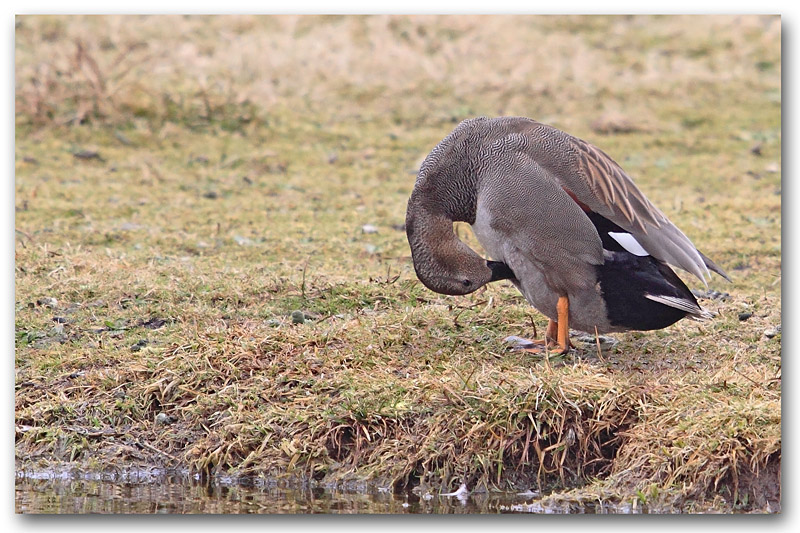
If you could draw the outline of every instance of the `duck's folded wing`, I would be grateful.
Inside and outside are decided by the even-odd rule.
[[[607,218],[629,232],[651,255],[672,265],[692,273],[705,283],[710,269],[727,278],[726,274],[698,251],[691,241],[654,205],[649,201],[620,166],[604,152],[591,144],[551,127],[537,123],[530,132],[527,144],[527,153],[539,162],[582,208],[590,210]]]

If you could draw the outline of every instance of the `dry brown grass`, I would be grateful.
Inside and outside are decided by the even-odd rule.
[[[18,469],[66,463],[97,470],[141,463],[186,466],[210,474],[310,477],[331,483],[359,477],[423,489],[557,487],[549,501],[631,501],[669,510],[773,510],[779,496],[781,335],[764,336],[781,322],[780,21],[778,17],[408,17],[120,17],[25,16],[16,18],[16,456]],[[448,298],[427,292],[415,279],[401,226],[417,163],[458,121],[479,115],[520,114],[546,121],[600,145],[631,173],[649,197],[735,279],[732,286],[715,279],[712,289],[731,293],[702,303],[720,316],[707,323],[684,322],[663,331],[625,334],[599,354],[590,342],[565,359],[542,360],[506,350],[502,337],[543,329],[545,321],[509,286],[497,285],[465,298]],[[308,319],[292,325],[292,310]]]

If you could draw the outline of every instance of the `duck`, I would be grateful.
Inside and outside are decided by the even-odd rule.
[[[566,352],[572,347],[568,336],[571,328],[592,334],[663,329],[686,317],[703,321],[714,316],[700,306],[690,289],[671,267],[687,271],[707,285],[712,271],[730,282],[729,275],[695,247],[691,240],[646,197],[620,165],[598,147],[558,129],[526,117],[479,117],[465,120],[433,148],[421,164],[407,205],[405,227],[415,273],[426,288],[444,295],[466,295],[492,282],[507,280],[515,285],[530,304],[549,319],[544,339],[534,341],[540,346]],[[484,258],[455,235],[453,222],[467,222],[489,257]]]

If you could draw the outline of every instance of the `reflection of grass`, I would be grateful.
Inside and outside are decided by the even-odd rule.
[[[182,464],[213,472],[310,475],[327,480],[366,475],[398,485],[420,483],[455,489],[460,485],[588,484],[553,498],[647,499],[647,504],[731,508],[748,498],[753,509],[765,509],[752,473],[773,472],[780,459],[780,335],[768,340],[763,331],[780,323],[780,27],[776,17],[25,17],[16,18],[16,276],[17,462],[22,467],[68,460],[95,467],[140,461]],[[711,287],[732,293],[728,299],[702,302],[720,316],[710,323],[680,323],[664,332],[618,334],[619,343],[597,357],[591,345],[560,362],[506,352],[501,337],[542,331],[545,321],[508,285],[497,285],[465,298],[448,298],[428,292],[415,279],[402,227],[405,205],[420,158],[460,120],[476,114],[522,114],[549,122],[598,144],[627,168],[651,199],[734,278],[734,286],[715,280]],[[300,308],[310,319],[292,326],[290,313]],[[475,246],[468,229],[459,226],[460,236]],[[83,149],[100,157],[75,157]],[[56,297],[55,307],[36,302]],[[155,422],[164,412],[172,423]]]

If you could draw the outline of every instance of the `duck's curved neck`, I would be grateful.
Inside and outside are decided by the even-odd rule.
[[[409,203],[406,218],[406,232],[412,255],[413,261],[419,275],[423,273],[419,265],[426,265],[436,264],[443,251],[451,248],[458,239],[453,230],[453,220],[448,216],[437,210],[432,209],[426,202],[421,201],[412,194],[412,198]]]
[[[476,172],[471,163],[469,128],[459,128],[439,143],[422,163],[415,185],[408,203],[406,218],[406,231],[415,267],[420,279],[424,279],[427,271],[447,271],[447,264],[455,264],[460,260],[477,255],[456,237],[452,224],[459,220],[473,225],[476,219],[478,192],[478,181]]]
[[[446,218],[450,223],[459,221],[471,224],[475,222],[477,208],[478,190],[477,179],[473,172],[463,168],[451,168],[446,172],[436,172],[428,174],[420,174],[417,180],[408,205],[409,211],[413,209],[421,215],[433,218],[442,217]]]

